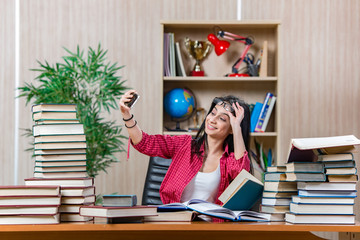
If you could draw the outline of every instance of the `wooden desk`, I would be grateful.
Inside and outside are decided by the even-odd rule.
[[[295,225],[284,223],[219,223],[194,222],[190,223],[149,223],[119,224],[93,224],[89,223],[85,224],[78,224],[74,223],[53,225],[0,225],[0,239],[10,239],[15,240],[19,239],[36,240],[46,240],[50,239],[55,240],[59,239],[64,240],[70,240],[74,239],[78,240],[105,239],[129,239],[180,240],[194,239],[199,240],[204,239],[208,240],[215,239],[239,239],[243,240],[250,239],[274,239],[278,240],[299,239],[303,240],[322,239],[311,233],[312,231],[319,232],[360,232],[360,224],[352,225]]]

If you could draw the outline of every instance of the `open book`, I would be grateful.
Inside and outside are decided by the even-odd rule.
[[[288,162],[308,162],[317,161],[319,155],[334,154],[342,153],[351,152],[355,149],[355,145],[360,145],[360,140],[353,135],[346,135],[344,136],[323,137],[315,138],[301,138],[291,139],[291,142],[288,157]]]
[[[271,215],[269,214],[252,211],[233,211],[227,208],[225,208],[219,205],[202,200],[198,199],[193,199],[189,201],[182,203],[172,203],[158,206],[158,211],[172,211],[187,210],[191,210],[196,212],[202,214],[214,217],[236,221],[270,221]]]
[[[219,197],[219,201],[223,202],[223,207],[233,210],[248,210],[261,198],[263,190],[263,183],[251,174],[244,169],[243,169]]]

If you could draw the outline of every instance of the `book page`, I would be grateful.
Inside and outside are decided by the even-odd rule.
[[[341,146],[358,145],[360,144],[360,140],[353,135],[346,135],[344,136],[325,137],[315,138],[302,138],[292,139],[292,145],[299,149],[314,149],[321,148],[336,147]]]

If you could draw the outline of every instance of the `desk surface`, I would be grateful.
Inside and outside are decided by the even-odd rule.
[[[234,223],[230,222],[222,223],[192,222],[188,223],[172,222],[160,222],[158,223],[112,224],[90,223],[65,223],[53,225],[0,225],[0,239],[23,239],[25,236],[27,240],[58,239],[66,240],[77,239],[75,240],[84,239],[148,239],[164,240],[191,239],[203,239],[205,236],[207,240],[215,239],[236,238],[241,237],[242,240],[251,239],[259,239],[263,238],[280,240],[284,239],[305,239],[309,240],[322,239],[310,232],[360,232],[360,224],[350,225],[295,225],[282,222],[280,223],[258,223],[240,222]]]
[[[230,231],[265,231],[298,232],[308,232],[312,231],[333,232],[360,232],[360,223],[358,222],[354,225],[317,225],[293,224],[282,222],[262,223],[254,222],[234,222],[218,223],[196,222],[156,222],[152,223],[123,223],[119,224],[89,223],[65,223],[49,225],[0,225],[0,232],[37,232],[56,231],[60,232],[65,231],[85,231],[89,232],[94,231],[170,231]]]

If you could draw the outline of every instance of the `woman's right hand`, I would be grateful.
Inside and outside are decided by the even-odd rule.
[[[125,104],[128,103],[130,101],[133,95],[131,94],[136,93],[137,93],[136,90],[129,90],[123,95],[122,96],[119,103],[121,112],[122,114],[125,118],[131,115],[130,112],[130,108]]]

